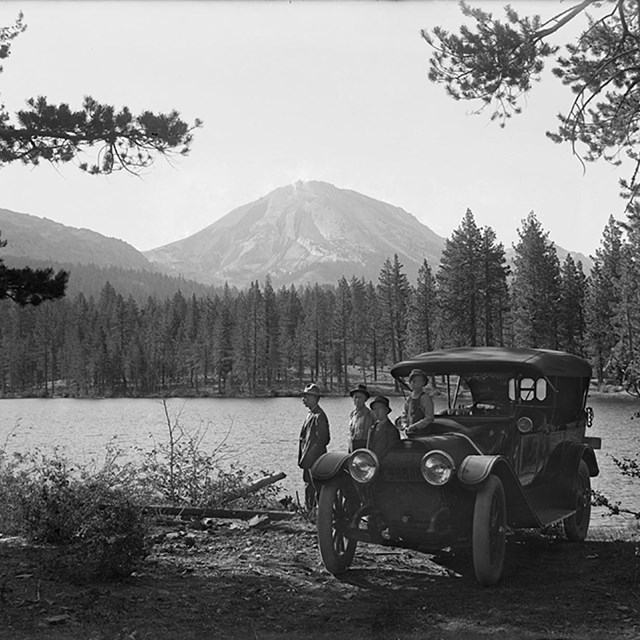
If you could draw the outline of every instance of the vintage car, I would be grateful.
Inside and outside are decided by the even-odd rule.
[[[352,562],[358,541],[383,545],[435,551],[449,547],[470,546],[475,577],[482,586],[497,583],[503,574],[507,528],[538,528],[562,521],[569,541],[584,541],[589,527],[591,504],[591,478],[599,473],[594,449],[600,448],[600,438],[585,437],[586,428],[591,426],[593,412],[586,405],[592,367],[583,359],[560,351],[487,347],[469,347],[427,352],[395,365],[390,372],[403,385],[412,369],[420,369],[437,388],[435,417],[426,435],[402,438],[378,458],[372,450],[359,449],[350,454],[330,452],[320,457],[311,470],[315,481],[320,487],[317,524],[320,553],[326,569],[334,575],[346,571]]]

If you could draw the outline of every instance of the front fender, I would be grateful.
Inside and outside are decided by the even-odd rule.
[[[337,475],[344,467],[346,462],[349,458],[349,454],[334,452],[328,452],[319,457],[310,469],[311,475],[313,479],[322,482],[329,480]]]

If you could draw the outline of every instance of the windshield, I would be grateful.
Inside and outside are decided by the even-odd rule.
[[[438,391],[447,398],[446,408],[439,413],[443,415],[501,415],[508,416],[512,415],[515,409],[514,397],[510,397],[510,390],[513,384],[513,376],[505,373],[466,373],[462,375],[452,374],[437,377],[436,384]]]

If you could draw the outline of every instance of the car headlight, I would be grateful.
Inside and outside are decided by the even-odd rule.
[[[371,482],[377,474],[379,467],[379,462],[377,457],[372,451],[365,449],[358,449],[352,453],[348,463],[348,469],[349,473],[354,480],[359,483],[364,484]]]
[[[440,486],[446,484],[451,478],[455,469],[455,465],[451,456],[443,451],[437,450],[428,453],[422,458],[420,467],[422,474],[426,481],[433,485]]]

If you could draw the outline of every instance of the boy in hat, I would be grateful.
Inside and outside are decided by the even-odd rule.
[[[367,448],[374,452],[380,459],[394,443],[400,440],[400,435],[394,424],[389,419],[389,414],[391,410],[388,398],[380,395],[373,398],[369,405],[376,419],[375,424],[371,427],[367,441]]]
[[[432,398],[425,390],[425,386],[428,380],[426,374],[419,369],[413,369],[410,373],[409,380],[412,390],[405,403],[403,414],[400,421],[407,436],[416,435],[425,435],[429,424],[434,420],[434,406]]]
[[[310,469],[315,461],[323,454],[327,452],[327,446],[330,440],[330,436],[328,418],[319,404],[321,393],[319,388],[316,384],[312,383],[305,387],[302,393],[303,404],[307,407],[308,413],[304,421],[300,432],[298,458],[298,466],[303,469],[303,480],[305,484],[305,504],[308,510],[312,510],[316,503],[316,490],[311,476]]]
[[[375,420],[374,416],[371,410],[367,408],[365,402],[369,399],[370,395],[367,388],[364,384],[360,384],[350,391],[350,395],[353,399],[354,409],[351,413],[349,419],[349,434],[350,438],[349,453],[355,450],[366,446],[367,438],[369,431]]]

